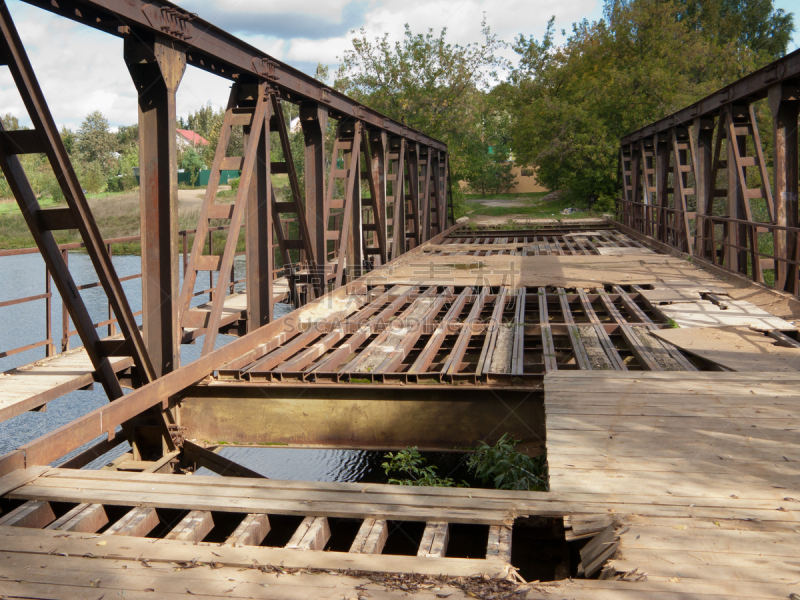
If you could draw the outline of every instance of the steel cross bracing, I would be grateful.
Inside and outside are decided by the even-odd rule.
[[[446,146],[377,113],[268,56],[169,3],[117,2],[30,2],[37,6],[125,39],[125,60],[139,95],[144,338],[138,332],[115,282],[104,274],[111,266],[101,247],[96,261],[123,334],[112,350],[104,339],[86,344],[108,355],[131,354],[142,383],[176,369],[180,363],[179,343],[205,332],[204,354],[212,349],[219,326],[255,329],[272,320],[272,283],[281,262],[288,275],[285,283],[295,304],[312,299],[344,282],[347,268],[356,276],[425,241],[443,228],[447,202],[444,184],[449,185]],[[241,187],[233,206],[213,203],[219,177],[213,175],[205,201],[182,293],[178,290],[177,229],[177,178],[175,138],[175,96],[187,63],[235,81],[232,101],[214,169],[237,168],[243,171]],[[245,226],[247,278],[246,307],[237,318],[224,303],[235,288],[231,272],[239,230]],[[345,196],[338,199],[337,179],[341,179],[337,163],[332,165],[326,190],[326,163],[331,165],[325,142],[329,116],[337,120],[340,133],[333,156],[346,149]],[[300,103],[301,124],[306,146],[305,157],[293,157],[281,103]],[[100,238],[90,212],[79,192],[65,192],[69,202],[78,202],[79,220],[92,256]],[[212,272],[212,300],[200,311],[190,307],[198,270]],[[221,257],[211,251],[211,219],[230,221],[228,241]],[[227,140],[234,125],[244,127],[247,150],[242,157],[226,157]],[[272,185],[272,173],[287,173],[291,192],[287,198],[277,198]],[[277,131],[286,162],[270,162],[269,131]],[[5,147],[33,140],[32,133],[4,133]],[[294,158],[305,159],[305,189],[301,191]],[[53,265],[50,269],[60,289],[69,290],[69,280]],[[401,215],[389,234],[387,209]],[[428,171],[423,170],[422,194],[420,188],[420,156],[427,156]],[[66,228],[68,208],[57,213]],[[366,179],[368,194],[361,195],[361,180]],[[256,108],[265,114],[254,124]],[[47,109],[39,90],[37,104]],[[276,266],[274,241],[280,257]],[[109,390],[111,398],[122,392]],[[203,248],[208,233],[208,252]],[[78,186],[77,179],[66,184]]]
[[[110,399],[122,398],[122,388],[109,359],[113,356],[131,356],[136,367],[138,377],[144,384],[152,381],[155,376],[149,357],[133,315],[79,182],[5,3],[0,3],[0,54],[0,58],[9,68],[33,125],[31,130],[6,131],[0,123],[0,164],[30,230],[80,336],[101,383]],[[93,323],[55,239],[53,231],[77,228],[103,289],[118,320],[123,339],[100,339]],[[63,192],[67,207],[43,210],[34,194],[18,156],[31,153],[45,153]]]
[[[800,111],[800,50],[795,52],[735,82],[691,106],[622,138],[619,160],[619,171],[621,195],[618,218],[626,226],[704,262],[800,296],[800,176],[800,146],[798,142],[798,115]],[[773,167],[770,173],[762,137],[772,133]],[[772,132],[765,131],[759,111],[770,113]],[[766,99],[765,105],[755,104]]]

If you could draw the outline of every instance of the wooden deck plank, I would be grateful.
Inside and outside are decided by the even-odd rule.
[[[74,533],[12,527],[1,527],[0,532],[0,552],[33,554],[38,556],[64,554],[74,557],[82,557],[89,553],[96,559],[145,561],[152,565],[164,564],[173,572],[175,562],[200,562],[206,564],[216,563],[228,567],[252,569],[254,565],[279,565],[291,569],[328,569],[340,571],[400,572],[417,573],[436,576],[440,574],[455,577],[485,574],[490,577],[508,574],[508,565],[499,560],[483,560],[405,556],[340,552],[325,552],[310,550],[303,552],[291,549],[253,546],[229,547],[205,543],[196,544],[170,540],[139,539],[119,536],[102,537],[106,544],[98,545],[98,538]]]
[[[38,361],[0,374],[0,422],[7,420],[25,412],[39,407],[66,394],[92,385],[94,369],[86,351],[82,347],[77,349]],[[114,357],[109,358],[116,373],[133,365],[132,359],[127,357]]]
[[[632,597],[675,599],[685,593],[700,598],[722,591],[730,597],[774,598],[800,579],[800,566],[792,560],[800,543],[800,530],[762,521],[756,526],[743,520],[721,518],[728,509],[733,516],[772,505],[776,512],[796,514],[800,503],[800,437],[800,394],[795,373],[593,373],[561,372],[548,375],[544,381],[551,491],[567,494],[627,497],[636,504],[644,494],[652,499],[651,507],[640,512],[631,505],[613,507],[614,514],[643,515],[650,521],[637,523],[639,516],[621,517],[627,523],[620,535],[621,558],[612,559],[608,567],[633,575],[647,573],[646,587],[631,583]],[[686,513],[681,519],[660,519],[655,513],[659,505],[683,499]],[[621,598],[619,582],[605,582],[588,595],[575,594],[574,598]],[[697,505],[718,505],[719,517],[703,521],[692,518]],[[672,590],[660,585],[679,582],[683,585]]]

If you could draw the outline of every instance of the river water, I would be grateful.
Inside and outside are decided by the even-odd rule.
[[[386,482],[386,475],[381,467],[386,452],[381,450],[307,449],[269,447],[265,448],[224,448],[220,453],[270,478],[352,482]],[[46,411],[25,413],[0,424],[0,456],[99,407],[108,402],[101,385],[96,385],[94,390],[76,391],[49,403]],[[0,308],[0,352],[40,341],[46,338],[45,299]],[[45,266],[40,254],[0,257],[0,302],[45,293]],[[460,453],[425,453],[430,463],[438,465],[440,476],[449,476],[458,480],[470,478],[464,466],[464,455]],[[69,253],[69,267],[77,286],[97,281],[89,256],[82,253]],[[80,291],[94,323],[107,319],[107,300],[101,287]],[[41,347],[0,359],[0,373],[44,358],[45,350]],[[141,273],[140,256],[121,255],[111,257],[120,278]],[[132,310],[137,313],[141,308],[141,279],[137,278],[122,284]],[[54,286],[51,308],[54,338],[60,337],[62,312],[60,298]],[[89,464],[86,468],[99,468],[131,448],[124,442],[106,455]],[[200,339],[195,345],[181,345],[181,363],[186,364],[199,358],[202,344]],[[235,262],[235,278],[244,277],[244,263],[241,257]],[[209,287],[208,277],[203,273],[194,289],[199,291]],[[276,318],[291,311],[290,305],[278,304],[275,311]],[[218,348],[235,338],[221,334],[217,339]],[[77,335],[70,339],[71,349],[82,345]],[[98,439],[66,456],[64,461],[102,438]],[[207,301],[206,295],[194,299],[193,306]],[[210,471],[203,469],[199,473],[211,475]],[[183,276],[181,263],[181,285]]]
[[[26,413],[0,424],[0,454],[7,452],[95,409],[107,402],[102,386],[96,385],[94,390],[77,391],[49,403],[46,411]],[[0,352],[46,339],[46,301],[42,299],[12,306],[0,308]],[[43,259],[37,254],[0,257],[0,302],[41,294],[45,291],[46,272]],[[69,268],[78,286],[98,281],[88,255],[81,253],[69,253]],[[105,294],[101,287],[80,291],[94,323],[108,319],[108,307]],[[44,346],[0,359],[0,372],[36,361],[45,357]],[[113,264],[120,278],[141,273],[141,258],[134,255],[112,256]],[[141,311],[141,278],[121,283],[133,312]],[[60,338],[62,313],[61,300],[53,285],[53,295],[51,308],[54,338]],[[186,364],[199,358],[203,340],[194,344],[181,346],[181,363]],[[194,290],[199,291],[209,287],[209,280],[203,273],[198,279]],[[244,262],[238,257],[235,263],[235,278],[244,277]],[[215,346],[219,348],[236,338],[220,335]],[[286,305],[276,305],[276,315],[281,316],[291,309]],[[76,335],[70,339],[70,349],[81,346],[80,338]],[[193,299],[193,306],[208,301],[205,295]],[[107,328],[100,328],[101,335],[106,334]],[[183,276],[181,263],[180,281],[182,285]],[[141,324],[141,317],[137,317],[137,322]]]

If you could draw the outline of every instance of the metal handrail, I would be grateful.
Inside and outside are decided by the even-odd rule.
[[[6,350],[0,350],[0,359],[40,347],[45,346],[45,357],[57,355],[56,344],[60,347],[59,353],[70,350],[70,337],[77,334],[77,330],[69,328],[70,318],[66,307],[62,302],[62,319],[60,336],[57,340],[53,338],[52,307],[52,290],[50,273],[46,269],[45,293],[0,302],[0,309],[45,299],[45,339]],[[181,243],[184,271],[188,262],[188,237],[196,233],[197,229],[187,229],[178,231]],[[141,235],[103,239],[110,257],[112,253],[112,245],[141,241]],[[108,327],[108,336],[115,335],[117,320],[109,306],[108,319],[93,324],[95,328]],[[0,250],[0,257],[18,256],[40,253],[37,247],[26,248]],[[301,257],[301,262],[273,270],[273,280],[287,275],[290,269],[299,270],[305,267]],[[58,244],[67,265],[69,251],[82,249],[86,245],[81,242]],[[194,297],[208,294],[210,303],[214,295],[213,273],[210,273],[210,287],[194,293]],[[227,230],[230,226],[217,226],[209,229],[209,253],[213,254],[213,232]],[[232,277],[228,287],[229,293],[233,293],[236,285],[245,282],[246,278],[236,279]],[[99,282],[90,282],[76,287],[78,291],[102,286]],[[141,279],[142,273],[118,278],[120,282]],[[283,222],[287,238],[289,225],[297,219],[284,219]],[[142,311],[134,312],[134,317],[141,315]],[[244,255],[244,252],[238,252],[236,256]]]

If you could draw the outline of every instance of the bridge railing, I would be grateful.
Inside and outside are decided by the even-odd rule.
[[[618,222],[703,262],[707,262],[785,292],[800,296],[800,233],[798,116],[800,112],[800,50],[795,52],[731,84],[696,103],[622,138],[619,156],[619,181],[621,194],[617,206]]]
[[[0,310],[37,301],[44,300],[45,325],[44,338],[27,344],[8,348],[0,348],[0,359],[38,348],[44,347],[46,357],[70,350],[70,338],[78,334],[72,325],[66,306],[61,302],[61,321],[59,325],[53,325],[53,290],[51,274],[45,267],[44,293],[30,295],[0,302]],[[196,229],[179,230],[179,244],[184,273],[189,259],[190,237],[196,233]],[[107,301],[108,318],[92,324],[97,328],[107,328],[106,336],[116,335],[116,318]],[[141,242],[141,236],[127,236],[123,237],[103,239],[107,251],[111,256],[113,245],[136,243]],[[0,258],[35,254],[39,254],[39,248],[27,248],[0,250]],[[65,243],[58,246],[67,265],[70,251],[78,251],[84,247],[84,243]],[[229,230],[228,225],[209,228],[207,244],[209,255],[214,253],[214,233]],[[210,273],[209,287],[195,291],[193,295],[196,297],[208,294],[208,301],[212,302],[215,289]],[[237,278],[232,274],[227,293],[234,293],[236,285],[246,282],[246,278]],[[98,280],[76,286],[79,291],[102,287]],[[273,280],[287,276],[289,269],[285,264],[282,269],[273,269]],[[141,272],[119,278],[120,282],[141,279],[142,275]],[[294,270],[304,269],[303,256],[300,261],[291,265]],[[294,220],[284,220],[285,235]],[[133,314],[138,318],[143,312],[139,310]],[[246,252],[238,252],[235,256],[243,256]],[[2,315],[0,321],[9,317]]]

